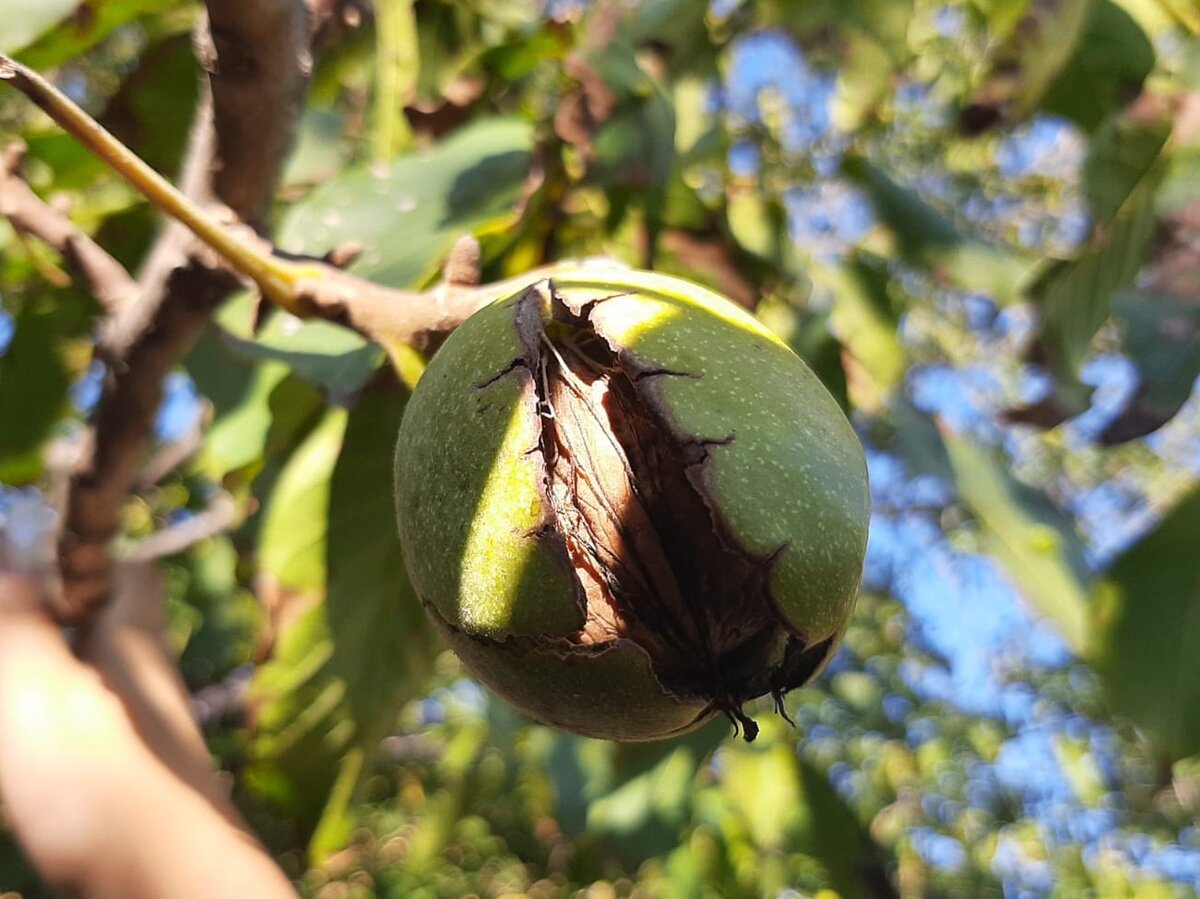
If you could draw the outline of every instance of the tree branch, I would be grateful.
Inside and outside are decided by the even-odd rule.
[[[264,171],[277,175],[290,140],[256,141],[266,122],[281,114],[276,126],[292,134],[302,102],[303,79],[309,67],[308,30],[281,77],[302,94],[295,102],[281,103],[277,85],[268,83],[258,101],[263,109],[275,104],[273,112],[249,121],[247,94],[272,79],[262,66],[283,55],[265,50],[252,66],[240,56],[263,29],[269,29],[272,45],[301,33],[294,23],[276,33],[279,2],[266,2],[242,21],[237,12],[255,4],[210,3],[210,14],[221,26],[216,67],[229,90],[218,90],[214,74],[211,119],[202,116],[192,134],[182,193],[150,168],[59,91],[35,73],[0,55],[0,79],[8,79],[138,190],[201,239],[198,245],[179,226],[169,227],[151,253],[140,280],[144,297],[107,323],[104,341],[106,356],[114,361],[96,416],[94,451],[91,462],[73,479],[60,548],[63,588],[60,616],[67,621],[86,621],[107,596],[110,564],[107,546],[118,529],[121,506],[136,482],[151,442],[163,377],[196,342],[217,305],[237,283],[235,271],[254,279],[266,298],[295,315],[327,319],[350,327],[390,352],[399,371],[406,370],[406,353],[430,348],[485,303],[555,272],[555,265],[507,281],[478,286],[479,250],[472,238],[457,244],[442,283],[429,292],[395,290],[352,276],[326,261],[283,256],[245,225],[230,219],[232,213],[253,217],[263,209]],[[210,122],[254,130],[238,136],[272,158],[271,165],[239,154],[228,160],[220,156],[223,139]],[[220,219],[198,202],[211,188],[231,192],[215,199],[232,205]],[[238,110],[223,116],[218,107],[231,95]],[[224,265],[205,246],[226,259]]]
[[[67,217],[40,199],[19,175],[26,148],[19,142],[6,147],[0,160],[0,214],[7,218],[17,231],[32,235],[60,253],[71,272],[85,283],[91,293],[109,314],[116,314],[135,300],[138,293],[137,283],[119,263],[71,222]]]
[[[72,479],[59,551],[63,590],[55,611],[62,621],[84,622],[100,609],[109,592],[111,569],[109,545],[119,527],[121,510],[138,477],[153,439],[153,426],[162,397],[162,380],[200,338],[213,311],[238,283],[230,274],[192,266],[176,269],[168,283],[166,294],[152,319],[152,325],[140,334],[123,358],[110,370],[95,417],[94,449],[90,459]]]
[[[196,53],[208,73],[212,92],[216,166],[212,170],[212,194],[232,210],[239,219],[256,226],[262,223],[295,135],[313,65],[312,40],[317,23],[308,4],[294,0],[207,0],[209,30],[200,30]]]
[[[212,242],[236,244],[240,236],[203,211],[201,205],[222,204],[237,216],[257,224],[264,217],[296,129],[312,65],[313,14],[303,0],[209,0],[210,30],[202,30],[197,42],[200,58],[210,75],[211,102],[204,102],[191,137],[184,175],[186,198],[37,74],[0,55],[0,77],[12,83],[91,150],[122,172],[135,168],[159,196],[186,202],[167,211]],[[71,482],[59,552],[63,588],[56,612],[61,620],[78,623],[92,620],[109,595],[111,575],[109,544],[119,528],[121,508],[137,480],[150,445],[164,377],[199,339],[217,305],[239,284],[238,279],[178,226],[168,226],[148,255],[138,301],[125,304],[104,324],[101,341],[111,366],[95,417],[93,451]],[[270,281],[271,271],[257,273]]]

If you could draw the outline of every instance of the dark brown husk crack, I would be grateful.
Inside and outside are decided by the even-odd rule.
[[[661,686],[676,697],[706,700],[709,709],[726,714],[750,742],[759,729],[740,709],[746,700],[771,692],[781,713],[783,693],[806,682],[823,662],[828,643],[810,647],[787,627],[769,593],[770,559],[757,558],[741,549],[698,485],[712,445],[678,438],[655,409],[646,387],[653,377],[697,377],[693,374],[639,370],[597,332],[589,317],[597,301],[572,312],[550,288],[550,321],[545,318],[546,293],[535,288],[518,304],[517,316],[538,401],[546,495],[555,517],[548,538],[564,543],[585,607],[585,623],[576,640],[594,647],[628,639],[646,651]]]

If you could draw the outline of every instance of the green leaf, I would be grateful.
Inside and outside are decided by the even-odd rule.
[[[72,58],[80,55],[98,43],[118,28],[140,17],[164,10],[173,4],[170,0],[106,0],[102,3],[72,4],[72,8],[78,7],[85,11],[77,18],[59,28],[44,32],[36,42],[24,48],[20,55],[21,61],[32,68],[43,70],[55,67]],[[6,33],[11,24],[21,20],[8,12],[9,5],[17,5],[16,0],[5,0],[0,7],[0,21],[4,22]],[[50,6],[60,9],[60,0],[50,0]],[[27,1],[19,5],[29,8],[35,5]],[[181,21],[181,28],[187,28],[186,19]]]
[[[1052,506],[1044,494],[1015,480],[992,454],[945,430],[942,435],[955,476],[959,496],[972,513],[978,525],[983,549],[1002,565],[1022,595],[1055,627],[1061,637],[1076,653],[1084,654],[1089,644],[1087,590],[1089,577],[1080,539],[1070,521]]]
[[[1043,335],[1058,382],[1058,389],[1070,398],[1068,405],[1079,406],[1082,389],[1077,385],[1080,368],[1091,347],[1092,338],[1111,313],[1111,301],[1115,292],[1131,283],[1142,266],[1156,225],[1155,196],[1164,167],[1156,164],[1170,130],[1164,125],[1147,129],[1115,121],[1095,140],[1085,170],[1086,187],[1096,220],[1087,249],[1075,260],[1054,264],[1032,288],[1033,297],[1042,307]]]
[[[168,594],[172,608],[173,633],[184,647],[179,660],[181,673],[190,685],[208,685],[225,676],[233,669],[254,660],[264,615],[262,606],[253,594],[239,585],[237,579],[238,555],[229,537],[221,536],[204,541],[178,560],[168,564],[170,590]]]
[[[881,102],[891,94],[896,76],[896,61],[885,46],[871,36],[861,32],[852,32],[847,36],[843,62],[839,67],[837,85],[832,106],[833,121],[839,129],[849,132],[861,128],[868,122]]]
[[[1092,215],[1098,222],[1107,222],[1116,218],[1144,184],[1162,175],[1155,170],[1172,130],[1171,122],[1164,118],[1149,123],[1131,121],[1119,116],[1113,118],[1092,139],[1083,172],[1085,190]]]
[[[788,230],[786,210],[778,199],[765,197],[756,189],[729,190],[725,206],[726,218],[730,235],[742,249],[760,258],[779,265],[790,250],[791,238]]]
[[[328,579],[327,610],[330,632],[337,648],[333,670],[347,682],[351,709],[359,721],[380,721],[386,730],[394,722],[387,718],[424,686],[434,656],[441,648],[408,581],[400,551],[392,489],[395,443],[405,399],[398,388],[375,390],[365,396],[349,417],[343,448],[332,475],[327,537]]]
[[[1,0],[0,5],[0,21],[4,22],[3,30],[0,34],[0,52],[11,54],[27,46],[71,13],[77,6],[76,0]]]
[[[576,837],[584,835],[600,839],[632,867],[677,845],[679,831],[691,813],[697,772],[731,730],[723,718],[680,738],[641,744],[617,744],[547,732],[549,751],[543,762],[555,788],[555,814],[564,830]]]
[[[1196,553],[1200,522],[1200,489],[1193,489],[1148,535],[1119,558],[1095,591],[1097,640],[1093,659],[1104,680],[1104,688],[1114,708],[1151,733],[1151,738],[1173,760],[1200,753],[1200,653],[1195,652],[1200,640],[1200,553]]]
[[[428,282],[453,241],[462,234],[500,228],[512,219],[521,188],[529,169],[533,133],[526,122],[492,118],[464,128],[431,149],[403,156],[389,166],[356,167],[329,181],[289,210],[280,227],[279,243],[290,251],[318,256],[347,241],[361,245],[365,251],[349,270],[370,280],[398,287],[416,287]],[[302,321],[286,314],[274,313],[257,336],[251,334],[255,299],[247,294],[225,307],[218,320],[230,332],[233,348],[246,358],[283,361],[302,378],[324,389],[335,402],[343,401],[364,385],[385,357],[380,349],[346,328],[323,321]]]
[[[353,412],[332,411],[301,447],[278,481],[263,527],[262,568],[285,587],[310,593],[314,604],[283,631],[272,660],[260,670],[254,688],[257,718],[248,783],[286,807],[314,829],[308,852],[317,860],[342,847],[350,834],[353,806],[383,737],[393,727],[401,706],[422,691],[438,648],[404,571],[395,527],[391,485],[394,441],[404,397],[394,389],[371,391]]]
[[[877,437],[881,444],[904,460],[910,471],[914,473],[934,476],[949,483],[954,481],[954,472],[942,437],[933,421],[903,396],[896,396],[890,405],[887,416],[877,422],[885,432]]]
[[[259,537],[259,571],[268,575],[283,589],[319,596],[324,592],[326,576],[324,544],[326,538],[330,483],[333,467],[338,457],[347,416],[345,410],[334,409],[327,412],[323,420],[306,438],[285,466],[266,507]]]
[[[847,349],[871,382],[867,390],[865,383],[852,392],[858,403],[871,406],[875,405],[899,383],[905,371],[906,355],[898,336],[898,317],[888,293],[888,274],[884,266],[864,258],[853,260],[840,267],[813,269],[814,280],[830,287],[835,300],[829,319],[832,332]]]
[[[1070,119],[1089,131],[1095,129],[1131,97],[1136,96],[1144,80],[1154,68],[1155,58],[1153,46],[1145,33],[1128,13],[1110,0],[1092,0],[1079,45],[1044,97],[1041,106],[1044,111]]]
[[[234,343],[218,328],[211,328],[186,360],[185,366],[200,392],[213,406],[214,418],[194,467],[217,480],[244,468],[254,474],[278,454],[294,450],[296,441],[321,409],[321,397],[315,389],[289,372],[289,368],[281,362],[248,363],[234,348]]]
[[[384,358],[383,351],[347,328],[322,320],[302,320],[283,312],[275,312],[256,336],[249,337],[249,326],[236,324],[238,318],[245,320],[258,301],[257,295],[245,294],[229,303],[218,318],[219,322],[236,328],[225,334],[225,341],[231,351],[245,361],[266,360],[281,362],[307,382],[323,389],[332,402],[344,402],[368,380]]]
[[[1090,0],[1057,0],[1024,4],[1020,16],[1009,29],[1007,15],[985,64],[982,79],[972,95],[969,107],[964,111],[962,124],[968,131],[975,132],[987,127],[998,117],[1010,122],[1022,121],[1038,104],[1055,79],[1072,58],[1081,39],[1089,16]],[[992,16],[992,25],[998,24],[998,17]]]
[[[135,73],[125,79],[105,110],[105,120],[111,122],[114,133],[152,167],[169,177],[175,177],[182,160],[200,94],[201,69],[192,50],[191,36],[185,33],[171,35],[149,48],[140,58]]]
[[[1107,427],[1100,439],[1106,443],[1121,442],[1150,433],[1173,418],[1188,399],[1200,374],[1200,307],[1165,296],[1124,293],[1114,299],[1114,318],[1123,336],[1122,349],[1137,365],[1140,383],[1132,405]]]
[[[415,99],[421,65],[418,29],[412,0],[382,0],[375,5],[377,46],[374,145],[375,159],[388,161],[409,146],[413,137],[403,108]]]
[[[722,752],[722,792],[745,825],[763,856],[782,851],[807,853],[819,861],[824,869],[824,879],[841,896],[851,899],[870,899],[881,894],[873,888],[877,882],[888,883],[882,852],[821,772],[799,758],[792,737],[778,721],[768,720],[754,744],[731,744]]]
[[[41,471],[40,448],[65,410],[70,378],[59,350],[61,322],[55,312],[42,312],[29,305],[15,318],[15,331],[10,344],[0,358],[0,448],[0,481],[7,483],[26,483],[36,479]]]
[[[402,156],[388,167],[355,167],[323,185],[289,211],[280,225],[278,243],[292,252],[320,255],[347,240],[365,247],[361,257],[349,268],[353,273],[395,287],[416,287],[430,277],[436,264],[460,234],[498,227],[511,220],[531,161],[532,129],[525,121],[498,118],[480,121],[456,131],[451,137],[428,150]]]

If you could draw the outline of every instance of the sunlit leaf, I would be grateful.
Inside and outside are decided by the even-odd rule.
[[[778,722],[770,721],[754,744],[732,744],[723,750],[720,762],[723,771],[722,791],[742,818],[760,852],[797,851],[812,855],[823,866],[825,878],[840,896],[864,899],[892,894],[879,849],[821,772],[800,759],[786,732]]]
[[[634,867],[654,855],[667,852],[677,841],[679,830],[691,813],[697,773],[719,743],[730,731],[727,721],[715,721],[682,738],[642,744],[617,744],[546,732],[547,746],[542,760],[555,791],[555,814],[565,831],[574,836],[595,838]]]
[[[0,52],[13,53],[25,47],[71,13],[76,6],[76,0],[3,0],[0,4],[0,21],[4,21],[4,27],[0,34]]]
[[[333,410],[300,448],[276,484],[263,526],[261,565],[284,589],[310,594],[312,605],[284,629],[271,662],[261,670],[254,686],[256,720],[251,783],[315,828],[309,852],[316,859],[344,846],[353,820],[352,806],[383,737],[393,725],[402,705],[421,691],[438,647],[407,579],[400,556],[390,489],[394,440],[404,400],[396,389],[370,392],[350,415]]]
[[[296,376],[282,362],[265,362],[255,365],[243,358],[220,330],[213,328],[199,343],[186,362],[187,370],[200,392],[213,406],[213,419],[195,467],[213,477],[220,478],[236,470],[259,467],[277,454],[293,449],[293,442],[318,412],[322,399],[316,390]]]
[[[319,256],[348,240],[365,250],[350,270],[374,281],[400,287],[418,286],[430,279],[453,241],[463,234],[496,227],[512,217],[519,191],[528,171],[532,133],[524,122],[495,118],[463,129],[431,150],[405,155],[386,167],[353,168],[325,184],[289,211],[280,228],[280,244],[291,251]],[[302,321],[285,314],[274,314],[256,337],[250,332],[254,299],[248,295],[222,312],[221,320],[232,336],[231,345],[249,359],[270,359],[284,362],[305,379],[325,389],[333,399],[344,399],[362,386],[383,360],[383,352],[346,328],[323,321]]]
[[[873,262],[864,259],[853,261],[838,268],[822,268],[816,280],[830,286],[835,300],[829,319],[831,331],[855,359],[857,371],[866,375],[855,379],[855,372],[850,372],[847,383],[850,396],[860,405],[875,408],[902,378],[906,363],[906,355],[897,335],[898,317],[887,291],[888,273]]]
[[[39,69],[51,68],[90,49],[118,28],[142,16],[161,11],[173,5],[169,0],[107,0],[101,3],[83,5],[81,14],[57,28],[43,32],[37,41],[24,48],[20,55],[22,61],[29,66]],[[0,20],[5,23],[5,33],[12,23],[20,21],[20,9],[13,17],[6,13],[7,4],[24,6],[27,12],[35,6],[27,1],[18,4],[15,0],[5,0],[5,5],[0,7]],[[62,10],[61,0],[51,0],[49,5],[56,10]]]
[[[464,128],[431,149],[407,154],[386,167],[355,167],[323,185],[289,211],[279,229],[279,243],[289,251],[321,255],[347,240],[363,246],[363,253],[349,270],[378,282],[399,287],[414,287],[425,279],[458,236],[510,220],[529,166],[533,132],[525,121],[490,118]]]
[[[1052,624],[1067,644],[1080,654],[1086,651],[1090,640],[1086,591],[1089,578],[1080,540],[1070,522],[1050,504],[1044,494],[1015,480],[989,452],[973,445],[965,439],[944,431],[943,437],[955,475],[959,496],[975,517],[985,551],[999,562],[1024,597]]]

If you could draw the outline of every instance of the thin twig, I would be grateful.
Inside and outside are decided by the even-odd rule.
[[[390,351],[403,345],[426,349],[483,305],[508,290],[515,290],[550,272],[553,267],[508,281],[482,286],[464,284],[457,274],[428,293],[387,288],[347,273],[322,260],[278,256],[269,241],[257,237],[244,224],[219,222],[138,158],[59,91],[35,73],[0,55],[0,77],[10,81],[161,209],[187,226],[199,239],[222,256],[234,270],[252,279],[269,301],[300,317],[316,317],[343,324]],[[135,319],[135,334],[146,329],[142,322]]]
[[[201,412],[195,416],[187,430],[176,439],[158,448],[145,463],[137,481],[136,490],[143,491],[152,488],[181,468],[199,453],[203,447],[206,430],[212,418],[212,404],[206,400],[201,403]]]
[[[233,497],[222,492],[215,498],[207,509],[144,539],[124,558],[128,562],[146,562],[181,553],[208,538],[227,531],[235,525],[238,517],[238,506]]]
[[[186,196],[150,167],[64,94],[34,71],[0,54],[0,79],[9,81],[77,140],[130,182],[141,193],[172,217],[185,225],[202,240],[235,264],[258,284],[266,296],[285,307],[292,294],[289,284],[304,273],[255,252],[249,252],[236,236],[204,212],[196,202]]]

